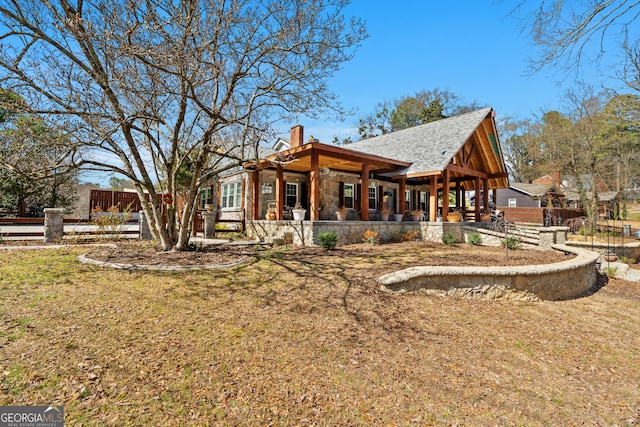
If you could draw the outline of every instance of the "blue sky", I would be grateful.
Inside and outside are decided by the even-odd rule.
[[[562,109],[561,95],[575,81],[574,77],[562,80],[563,74],[549,68],[532,75],[529,72],[529,58],[537,56],[527,31],[523,31],[521,22],[509,14],[514,0],[476,0],[439,1],[433,0],[353,0],[346,11],[347,15],[360,17],[366,21],[369,36],[357,51],[354,59],[344,65],[329,82],[329,86],[345,107],[356,110],[355,114],[341,122],[330,119],[317,120],[301,117],[294,123],[280,123],[280,136],[288,140],[290,126],[301,123],[305,128],[305,139],[312,135],[325,143],[331,143],[334,137],[343,138],[356,135],[358,117],[370,113],[378,103],[414,94],[418,91],[436,89],[448,90],[469,103],[476,101],[481,106],[492,106],[496,112],[498,120],[507,116],[521,119],[539,117],[543,110]],[[585,66],[583,80],[595,86],[619,87],[618,83],[602,77],[598,71]],[[87,176],[86,181],[100,180]],[[276,141],[267,141],[268,146]]]
[[[480,106],[491,106],[496,110],[497,118],[511,116],[522,119],[540,116],[541,110],[562,109],[559,98],[576,79],[562,79],[563,75],[552,69],[546,69],[533,75],[529,74],[529,59],[536,55],[527,32],[522,30],[522,23],[509,14],[514,1],[476,0],[444,1],[424,0],[399,0],[395,2],[375,0],[354,0],[347,10],[348,14],[360,17],[366,21],[369,37],[358,50],[354,59],[346,64],[330,81],[330,89],[338,95],[344,106],[358,109],[357,113],[343,122],[337,122],[329,119],[316,121],[301,117],[298,122],[305,127],[305,136],[311,135],[328,144],[336,135],[341,139],[353,134],[358,117],[371,112],[377,103],[410,95],[422,90],[446,89],[468,102],[477,101]],[[582,77],[586,82],[598,87],[605,81],[595,69],[586,68]],[[282,137],[288,138],[288,126],[282,126]],[[609,80],[606,84],[613,85],[618,84]]]

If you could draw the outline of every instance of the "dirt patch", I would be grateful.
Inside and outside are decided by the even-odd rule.
[[[419,265],[464,266],[511,266],[545,264],[567,260],[574,256],[555,251],[523,250],[511,250],[507,253],[504,248],[472,246],[463,244],[452,246],[430,243],[407,242],[381,245],[362,244],[344,245],[329,251],[319,247],[285,247],[275,248],[281,258],[312,262],[329,262],[333,259],[347,257],[362,259],[368,259],[366,269],[370,274],[377,270],[381,275],[393,269]],[[87,256],[92,259],[113,263],[153,266],[180,266],[229,265],[247,257],[257,259],[272,256],[274,248],[255,245],[220,245],[200,247],[196,250],[163,252],[147,243],[131,242],[112,248],[101,248],[90,252]]]

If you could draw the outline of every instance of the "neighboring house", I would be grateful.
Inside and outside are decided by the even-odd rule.
[[[443,192],[456,192],[456,206],[464,208],[464,191],[476,191],[483,196],[484,206],[488,206],[489,192],[509,186],[495,123],[495,112],[490,108],[483,109],[342,146],[327,145],[312,138],[305,142],[302,125],[293,126],[290,141],[278,140],[271,151],[266,149],[260,161],[251,162],[223,177],[212,187],[211,198],[216,198],[221,220],[253,221],[266,219],[269,211],[273,212],[276,220],[290,220],[289,212],[298,204],[307,210],[306,219],[315,221],[336,219],[336,210],[347,210],[349,219],[378,220],[382,212],[406,213],[412,211],[424,212],[426,219],[433,221],[440,216],[445,220],[449,211],[449,197],[442,197]],[[478,205],[473,211],[478,221],[482,212]]]
[[[574,176],[562,175],[558,171],[550,175],[546,175],[535,180],[530,183],[510,183],[510,187],[506,189],[500,189],[497,193],[497,207],[523,208],[527,207],[540,208],[571,208],[578,209],[583,208],[579,188],[580,184],[584,190],[587,199],[592,199],[595,190],[598,199],[599,211],[601,215],[610,216],[617,210],[619,201],[617,192],[611,191],[606,184],[598,175],[587,174],[581,175],[578,179]]]
[[[545,207],[549,205],[551,199],[551,205],[559,208],[562,204],[563,194],[554,185],[544,184],[520,183],[510,183],[510,187],[498,190],[497,193],[496,206],[501,207],[516,207],[539,208]]]

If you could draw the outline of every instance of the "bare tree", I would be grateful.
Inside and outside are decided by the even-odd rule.
[[[497,123],[500,130],[504,158],[509,175],[512,180],[516,182],[526,182],[534,179],[540,176],[540,151],[541,147],[539,143],[540,131],[540,125],[530,120],[518,120],[511,117],[506,117]]]
[[[32,1],[4,0],[0,2],[0,83],[24,97],[34,113],[65,128],[74,163],[86,169],[119,173],[133,182],[142,200],[146,194],[167,193],[173,195],[166,207],[154,196],[143,206],[153,234],[164,250],[186,248],[201,185],[221,172],[258,156],[258,143],[271,131],[275,122],[302,112],[313,117],[321,112],[342,113],[335,95],[328,90],[326,80],[346,61],[352,57],[356,46],[366,35],[363,22],[343,16],[348,0],[201,0],[149,0],[138,2],[119,0]],[[181,191],[186,197],[183,209],[178,213],[176,194]],[[169,226],[163,226],[163,212]]]
[[[629,86],[639,91],[638,74],[640,70],[639,41],[637,34],[637,21],[640,11],[640,2],[632,0],[565,1],[561,0],[523,0],[518,2],[511,14],[521,16],[526,22],[524,28],[530,29],[534,44],[541,49],[540,54],[531,60],[532,70],[537,71],[549,64],[567,72],[577,71],[586,64],[599,63],[606,55],[619,55],[618,62],[622,67],[613,71]]]

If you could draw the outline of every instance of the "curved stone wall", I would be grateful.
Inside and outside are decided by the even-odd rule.
[[[382,276],[379,281],[383,290],[394,293],[399,293],[412,291],[435,295],[485,299],[507,299],[532,301],[541,300],[566,300],[586,294],[596,285],[597,277],[596,264],[598,254],[585,250],[560,244],[552,246],[561,258],[564,252],[578,255],[570,260],[550,264],[510,267],[503,266],[469,267],[421,266],[402,270]]]

